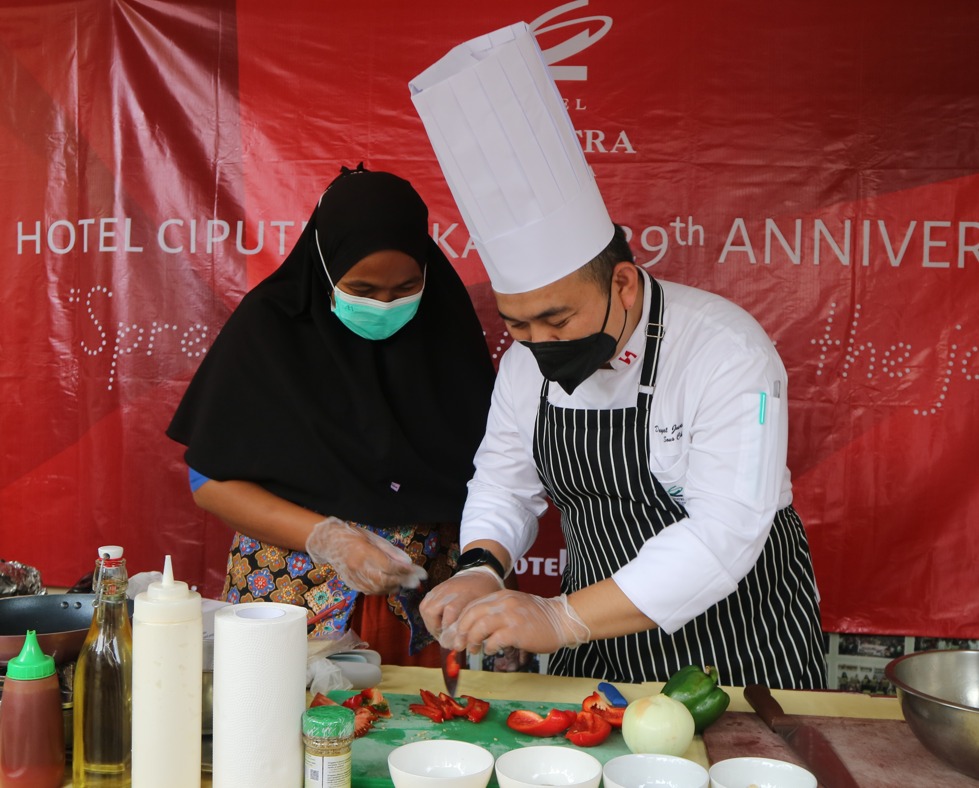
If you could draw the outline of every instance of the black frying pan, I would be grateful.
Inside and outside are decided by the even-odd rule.
[[[52,656],[58,665],[76,660],[91,623],[95,594],[84,594],[64,594],[25,596],[0,599],[0,664],[5,665],[8,660],[18,655],[23,645],[27,630],[35,629],[42,651],[46,654]],[[131,618],[133,610],[133,601],[128,599],[128,609]]]

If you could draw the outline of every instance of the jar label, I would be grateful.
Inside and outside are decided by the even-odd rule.
[[[314,755],[307,752],[304,759],[304,788],[348,788],[351,784],[351,757],[349,752],[343,755],[329,756]]]

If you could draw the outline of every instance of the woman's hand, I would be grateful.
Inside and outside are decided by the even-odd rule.
[[[423,568],[413,563],[409,556],[389,542],[364,528],[344,522],[334,517],[329,517],[315,524],[306,542],[306,550],[316,564],[330,564],[346,585],[354,590],[369,594],[387,594],[402,588],[417,588],[428,575]]]

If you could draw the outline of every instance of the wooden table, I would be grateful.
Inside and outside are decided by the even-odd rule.
[[[488,700],[507,699],[561,703],[578,703],[596,689],[597,679],[559,677],[527,673],[499,673],[465,670],[461,674],[457,693],[474,695]],[[831,691],[773,690],[773,694],[787,714],[798,714],[875,719],[903,720],[897,698]],[[384,665],[380,690],[385,693],[415,694],[422,688],[438,691],[443,688],[441,673],[438,669]],[[629,701],[658,693],[662,688],[663,682],[648,682],[640,685],[616,685]],[[684,756],[708,768],[709,762],[702,738],[697,735]],[[741,688],[726,688],[732,698],[729,710],[746,712],[752,710],[744,699]],[[211,774],[203,774],[202,787],[211,786]],[[65,786],[71,786],[70,769],[66,773]]]

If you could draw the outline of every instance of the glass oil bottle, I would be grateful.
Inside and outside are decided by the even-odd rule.
[[[128,580],[123,548],[116,546],[100,547],[93,582],[96,598],[92,622],[76,664],[74,685],[73,788],[128,788],[131,784],[132,658],[132,636],[126,593]]]

